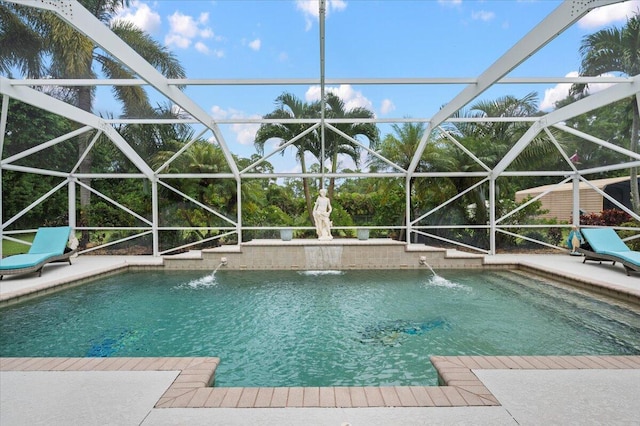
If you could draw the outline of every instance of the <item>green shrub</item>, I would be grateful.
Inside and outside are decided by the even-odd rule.
[[[637,238],[626,241],[625,242],[629,248],[635,251],[640,251],[640,238]],[[638,235],[638,231],[630,230],[621,230],[617,231],[620,237],[624,239],[627,238]],[[640,223],[636,221],[632,221],[630,222],[626,222],[619,225],[623,227],[636,228],[640,227]]]

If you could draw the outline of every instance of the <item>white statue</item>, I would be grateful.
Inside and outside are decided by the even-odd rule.
[[[313,211],[313,215],[317,234],[319,240],[329,240],[333,239],[331,232],[332,223],[330,220],[330,214],[332,211],[332,207],[329,199],[326,195],[327,190],[323,188],[319,190],[319,195],[316,200]]]

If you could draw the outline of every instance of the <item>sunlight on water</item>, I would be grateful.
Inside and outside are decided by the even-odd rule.
[[[310,270],[308,271],[299,271],[298,274],[305,276],[313,276],[332,275],[343,275],[345,271],[331,270]]]

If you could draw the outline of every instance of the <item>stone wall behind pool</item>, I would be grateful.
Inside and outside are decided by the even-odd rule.
[[[406,243],[388,239],[372,239],[363,241],[355,239],[336,239],[329,241],[321,241],[309,239],[293,240],[289,241],[273,240],[253,240],[237,246],[225,246],[172,256],[165,256],[165,269],[201,270],[212,270],[219,266],[224,257],[226,261],[225,270],[328,270],[337,269],[341,270],[356,269],[414,269],[431,267],[435,269],[457,269],[482,268],[484,256],[476,254]],[[421,263],[422,258],[428,265]]]

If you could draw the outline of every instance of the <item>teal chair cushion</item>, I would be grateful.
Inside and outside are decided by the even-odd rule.
[[[67,226],[63,227],[45,227],[39,228],[32,244],[28,252],[30,254],[34,254],[51,253],[57,255],[63,254],[64,250],[67,245],[71,229],[70,227]]]
[[[21,269],[33,267],[43,262],[52,257],[60,255],[59,254],[47,253],[43,253],[39,254],[22,254],[14,255],[4,258],[0,260],[0,271],[5,270]]]
[[[589,244],[594,252],[599,253],[608,253],[630,252],[630,249],[612,228],[595,228],[593,229],[582,229],[581,231],[583,236]]]
[[[601,252],[608,255],[614,256],[637,266],[640,266],[640,252],[634,251],[615,252],[609,251]]]

